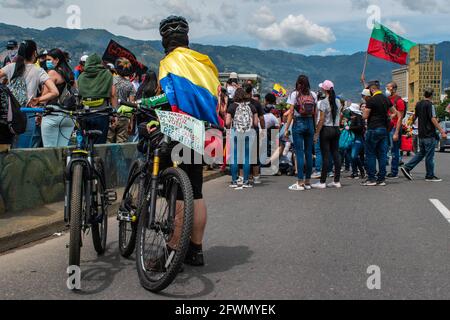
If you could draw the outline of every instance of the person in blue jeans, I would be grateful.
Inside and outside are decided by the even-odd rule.
[[[355,136],[355,140],[351,148],[351,151],[352,175],[349,177],[356,180],[361,178],[364,179],[365,177],[365,171],[364,164],[361,158],[361,153],[364,149],[364,137],[363,139],[364,131],[364,121],[362,117],[362,112],[359,105],[355,104],[350,105],[351,116],[351,120],[350,124],[349,129]]]
[[[292,134],[297,162],[297,167],[298,179],[297,183],[288,188],[292,191],[298,191],[311,190],[311,179],[313,167],[313,153],[315,128],[314,127],[315,115],[317,111],[317,95],[312,91],[308,77],[304,75],[300,75],[296,84],[296,90],[290,96],[287,102],[290,109],[287,125],[289,128],[293,122]]]
[[[418,119],[419,131],[419,140],[420,150],[410,162],[400,169],[408,180],[414,180],[411,172],[421,161],[426,160],[426,182],[440,182],[443,180],[435,176],[435,164],[434,160],[435,154],[435,150],[438,137],[435,130],[438,130],[441,134],[442,139],[447,139],[447,133],[440,126],[436,116],[436,111],[432,101],[434,90],[430,88],[425,90],[425,99],[421,101],[416,105],[416,109],[412,120],[413,124],[417,118]]]
[[[228,108],[226,118],[226,127],[231,129],[231,146],[232,154],[231,165],[232,181],[230,188],[238,189],[247,188],[253,188],[249,181],[251,167],[254,151],[254,142],[256,138],[256,132],[252,129],[259,123],[258,113],[254,105],[250,103],[251,97],[241,88],[236,90],[234,101]],[[239,164],[243,164],[244,174],[244,179],[242,187],[238,185]]]
[[[381,91],[379,81],[374,81],[369,84],[369,89],[373,97],[368,100],[367,105],[364,111],[363,118],[367,120],[368,126],[365,143],[368,169],[368,180],[361,185],[370,187],[377,186],[386,186],[387,164],[387,156],[389,144],[388,139],[388,127],[389,123],[388,112],[390,111],[392,115],[397,115],[398,121],[396,131],[393,137],[394,142],[399,141],[399,134],[402,122],[401,115],[386,96]],[[377,160],[379,165],[377,176]]]

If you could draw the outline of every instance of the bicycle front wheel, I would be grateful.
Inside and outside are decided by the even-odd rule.
[[[92,201],[93,205],[92,228],[92,235],[94,247],[98,255],[103,255],[106,250],[107,235],[108,225],[108,215],[106,195],[105,184],[105,174],[103,161],[99,158],[96,158],[94,164],[96,173],[95,174],[95,178],[93,182],[95,190]]]
[[[141,211],[137,235],[137,252],[136,263],[141,284],[145,289],[157,293],[167,288],[176,277],[184,262],[190,241],[193,226],[194,204],[192,186],[186,173],[178,168],[169,168],[162,174],[159,183],[158,190],[149,190],[158,194],[155,206],[148,202],[149,196],[145,198]]]
[[[143,160],[135,160],[130,171],[128,184],[125,190],[122,202],[119,211],[119,248],[121,255],[125,258],[129,258],[134,252],[136,244],[136,238],[139,216],[139,207],[142,206],[145,190],[146,179],[141,176],[141,172],[144,165]]]
[[[83,208],[85,205],[84,200],[84,192],[83,165],[79,163],[76,163],[73,168],[71,185],[70,206],[70,231],[69,254],[69,266],[80,266],[80,260],[82,240],[81,235],[82,222]]]

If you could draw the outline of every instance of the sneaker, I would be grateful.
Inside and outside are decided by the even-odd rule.
[[[229,188],[235,189],[239,187],[238,183],[236,182],[232,182],[229,186]]]
[[[334,176],[334,173],[329,173],[329,178],[334,178],[335,174]]]
[[[292,191],[305,191],[305,187],[297,183],[289,187],[289,190]]]
[[[399,179],[399,176],[398,175],[394,175],[391,173],[387,175],[387,178],[391,180]]]
[[[366,181],[361,184],[362,186],[371,187],[377,186],[377,182],[373,181],[370,181],[368,180]]]
[[[304,186],[305,190],[311,190],[312,188],[313,187],[309,184],[305,184]]]
[[[258,185],[262,184],[261,178],[259,175],[258,177],[254,177],[254,181],[252,182],[256,185]]]
[[[319,182],[318,183],[311,185],[312,189],[317,189],[321,190],[322,188],[322,190],[327,188],[327,186],[324,182],[323,184]]]
[[[321,177],[321,173],[317,172],[316,172],[312,174],[311,178],[314,179],[320,179]]]
[[[366,178],[366,174],[365,173],[361,173],[360,178],[361,180],[365,180]]]
[[[196,267],[201,267],[205,266],[204,256],[203,251],[194,251],[191,249],[189,249],[185,259],[184,262],[185,264]]]
[[[387,186],[386,182],[384,181],[379,181],[378,183],[377,181],[377,186],[381,186],[382,187]]]
[[[359,178],[361,177],[357,174],[353,174],[349,176],[348,179],[357,180],[361,179]]]
[[[245,189],[253,188],[253,185],[251,183],[247,182],[248,183],[244,183],[242,187]]]
[[[443,180],[435,176],[431,178],[427,178],[426,181],[429,182],[442,182]]]
[[[413,177],[410,171],[411,170],[406,169],[408,168],[403,167],[399,168],[401,169],[401,171],[408,180],[412,181],[413,179]]]
[[[237,181],[238,184],[241,185],[244,183],[244,178],[243,177],[239,177]]]
[[[342,186],[340,182],[333,182],[327,185],[328,188],[335,188],[339,189],[343,187]]]

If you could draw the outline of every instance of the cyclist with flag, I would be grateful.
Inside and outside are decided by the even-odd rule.
[[[161,88],[165,93],[173,111],[187,114],[199,120],[206,121],[215,125],[219,125],[219,119],[217,109],[220,90],[220,83],[218,79],[218,70],[208,56],[189,49],[189,25],[184,17],[171,16],[160,22],[160,33],[162,37],[162,42],[166,55],[160,63],[159,77]],[[207,208],[202,194],[203,180],[203,163],[181,164],[180,166],[188,175],[194,191],[194,223],[190,247],[188,251],[185,263],[194,266],[205,266],[202,246],[207,220]],[[198,157],[192,156],[193,161]]]

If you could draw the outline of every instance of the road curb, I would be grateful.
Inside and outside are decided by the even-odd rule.
[[[52,236],[56,233],[62,232],[67,230],[65,222],[61,220],[57,220],[59,221],[54,221],[47,224],[34,227],[27,230],[21,231],[17,233],[4,236],[5,237],[0,237],[0,254],[2,254],[29,244],[38,241],[48,238]],[[222,172],[216,172],[211,174],[204,177],[204,182],[212,181],[221,177],[224,175]],[[118,210],[120,204],[117,203],[112,205],[109,209],[109,216],[111,217],[115,216]],[[62,212],[61,215],[62,218]]]

